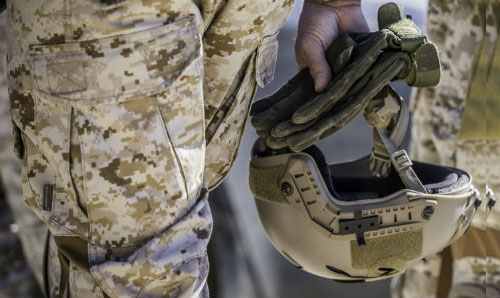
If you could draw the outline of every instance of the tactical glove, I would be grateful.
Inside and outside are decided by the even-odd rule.
[[[439,81],[440,71],[439,60],[436,47],[427,41],[426,36],[422,35],[416,25],[409,19],[403,19],[398,6],[392,2],[379,8],[379,23],[382,29],[376,32],[358,34],[344,34],[327,49],[327,57],[332,69],[334,77],[324,93],[318,94],[314,92],[312,79],[308,74],[307,69],[302,71],[281,89],[271,96],[257,102],[252,109],[251,114],[256,116],[251,120],[259,135],[265,137],[267,145],[276,149],[286,146],[295,151],[300,151],[347,125],[358,113],[362,112],[372,98],[393,79],[405,80],[409,85],[421,87],[435,85]]]
[[[250,114],[252,117],[252,125],[259,131],[268,131],[277,124],[290,118],[296,110],[318,94],[314,92],[314,82],[309,73],[309,69],[303,69],[286,84],[275,93],[268,97],[260,100],[253,104]],[[355,42],[349,35],[343,34],[333,42],[326,52],[326,56],[334,74],[339,73],[346,66],[349,61]]]

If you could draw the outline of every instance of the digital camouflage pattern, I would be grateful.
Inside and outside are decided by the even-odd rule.
[[[500,260],[497,258],[487,257],[486,260],[486,283],[488,287],[486,290],[487,295],[494,297],[493,293],[493,288],[496,291],[497,297],[500,293]],[[492,289],[488,289],[491,287]],[[489,292],[491,291],[492,293]]]
[[[485,189],[487,183],[496,194],[500,194],[500,141],[496,140],[464,140],[460,138],[463,117],[475,55],[484,37],[486,53],[491,54],[490,50],[497,37],[493,19],[493,11],[490,1],[475,0],[457,1],[429,0],[427,33],[441,51],[440,56],[443,70],[440,84],[436,88],[419,89],[413,97],[413,119],[411,137],[411,152],[414,159],[428,162],[457,167],[468,171],[473,178],[474,184],[480,189],[485,203]],[[431,264],[441,263],[441,256],[435,255],[432,262],[422,262],[409,270],[402,276],[392,281],[392,298],[425,297],[436,297],[440,267]],[[486,220],[486,204],[484,203],[476,214],[472,224],[477,229],[484,229],[488,226],[496,234],[500,228],[500,207],[498,203]],[[480,259],[484,262],[482,257],[456,258],[453,263],[461,265],[454,271],[453,276],[462,275],[458,272],[478,272],[479,275],[470,274],[463,277],[470,283],[474,283],[484,290],[484,285],[478,284],[477,278],[482,272],[471,270],[475,261]],[[452,245],[452,250],[459,250],[459,245],[478,248],[482,244],[475,242],[480,230],[475,230],[466,234],[460,241]],[[480,11],[477,5],[481,2],[487,7],[485,34],[481,25]],[[490,259],[497,262],[498,258],[492,256]],[[461,282],[455,278],[453,285]]]
[[[468,292],[475,293],[481,293],[480,296],[488,298],[494,298],[500,296],[500,260],[497,258],[485,257],[487,258],[471,257],[464,257],[453,262],[453,284],[450,293],[450,297],[454,298],[469,297],[477,297],[464,295]]]
[[[236,155],[257,83],[262,86],[271,80],[277,51],[276,35],[292,8],[294,1],[253,1],[242,3],[235,1],[182,1],[144,0],[79,2],[67,0],[53,0],[36,3],[25,0],[7,2],[9,35],[8,50],[9,94],[14,122],[17,154],[23,159],[22,181],[25,200],[32,209],[48,226],[52,235],[49,243],[48,286],[52,298],[65,293],[67,278],[70,297],[186,297],[207,296],[206,279],[208,271],[206,248],[212,229],[212,221],[207,199],[207,185],[213,187],[226,175]],[[75,244],[72,248],[61,246],[63,242]]]
[[[426,258],[415,265],[407,269],[405,273],[395,278],[391,279],[391,298],[432,298],[436,297],[436,292],[439,278],[441,262],[441,257],[436,254]]]
[[[204,90],[206,134],[207,144],[205,171],[205,180],[211,189],[218,185],[229,171],[236,157],[251,103],[256,91],[257,83],[261,88],[272,80],[277,52],[277,37],[278,31],[284,23],[294,4],[294,0],[266,1],[228,1],[212,22],[203,37],[205,73]]]
[[[7,81],[6,54],[7,34],[6,36],[7,13],[0,13],[0,186],[3,190],[3,199],[0,193],[0,203],[7,202],[8,206],[2,205],[0,218],[2,218],[2,228],[1,251],[3,268],[0,286],[0,297],[32,297],[41,295],[39,288],[43,281],[42,269],[44,244],[46,237],[47,227],[28,207],[24,202],[21,184],[21,163],[13,151],[13,141],[9,99],[8,100]],[[12,227],[18,227],[16,234],[9,230],[9,226],[12,222],[12,218],[16,221]],[[22,243],[22,251],[19,239]]]
[[[476,5],[476,0],[458,1],[449,1],[435,0],[429,2],[427,29],[428,34],[441,51],[440,57],[443,68],[441,81],[438,87],[418,90],[413,99],[414,115],[413,119],[411,152],[414,159],[418,160],[461,168],[471,173],[475,184],[481,191],[484,197],[485,186],[487,182],[495,193],[500,193],[500,171],[496,170],[500,168],[500,141],[470,140],[458,140],[462,116],[466,102],[469,81],[475,53],[484,35],[480,23],[479,9]],[[493,21],[491,6],[488,6],[485,38],[487,47],[491,46],[497,37]],[[500,210],[498,204],[487,222],[490,226],[500,230]],[[473,225],[477,227],[484,227],[486,219],[484,207],[474,218]]]

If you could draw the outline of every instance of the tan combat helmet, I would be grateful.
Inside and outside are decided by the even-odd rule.
[[[372,155],[352,162],[328,166],[321,151],[313,146],[299,153],[269,149],[260,139],[255,143],[250,164],[249,183],[263,227],[275,248],[290,262],[297,267],[316,275],[337,280],[352,281],[371,281],[400,274],[424,257],[440,251],[465,233],[481,201],[468,173],[460,169],[412,161],[404,150],[396,150],[403,136],[397,128],[389,134],[379,127],[375,127],[374,148]],[[403,128],[402,121],[407,122],[407,108],[399,96],[400,107],[395,127]],[[388,160],[377,154],[383,146],[388,152]]]
[[[315,145],[300,152],[283,149],[274,150],[266,146],[263,139],[258,139],[254,146],[250,163],[249,183],[263,227],[275,248],[293,265],[315,275],[342,281],[372,281],[400,274],[423,258],[440,251],[465,233],[481,203],[481,199],[468,173],[460,169],[412,161],[400,146],[407,129],[409,114],[407,104],[394,90],[386,86],[369,102],[364,110],[365,119],[373,128],[373,148],[371,156],[343,164],[328,165],[321,151]],[[419,69],[419,62],[439,61],[436,50],[426,51],[424,56],[416,58],[416,77],[425,75],[426,66]],[[384,5],[382,11],[394,10],[394,14],[401,14],[396,4]]]

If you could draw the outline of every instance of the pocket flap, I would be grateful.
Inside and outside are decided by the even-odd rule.
[[[277,37],[279,32],[278,32],[270,36],[264,37],[262,42],[257,49],[256,66],[256,80],[259,87],[263,88],[273,80],[274,76],[274,70],[276,65],[278,49],[278,44]]]
[[[74,106],[83,105],[92,105],[98,103],[116,103],[141,95],[148,95],[154,93],[160,88],[165,88],[180,75],[187,65],[201,55],[200,38],[196,30],[194,16],[190,15],[172,23],[155,28],[128,34],[95,40],[55,45],[35,45],[30,48],[30,60],[33,71],[34,91],[43,93],[44,97]],[[183,42],[186,40],[195,40],[196,42]]]

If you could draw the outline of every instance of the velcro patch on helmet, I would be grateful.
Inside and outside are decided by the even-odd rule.
[[[284,169],[283,165],[274,166],[262,168],[257,167],[250,163],[249,170],[249,188],[252,194],[258,199],[265,201],[284,204],[288,203],[279,186],[279,179],[283,173]]]
[[[351,248],[352,267],[355,269],[368,269],[368,277],[377,277],[402,273],[406,267],[406,262],[416,259],[421,255],[423,240],[422,228],[417,230],[410,231],[387,236],[366,239],[366,245],[358,245],[357,240],[351,240],[350,244]]]

